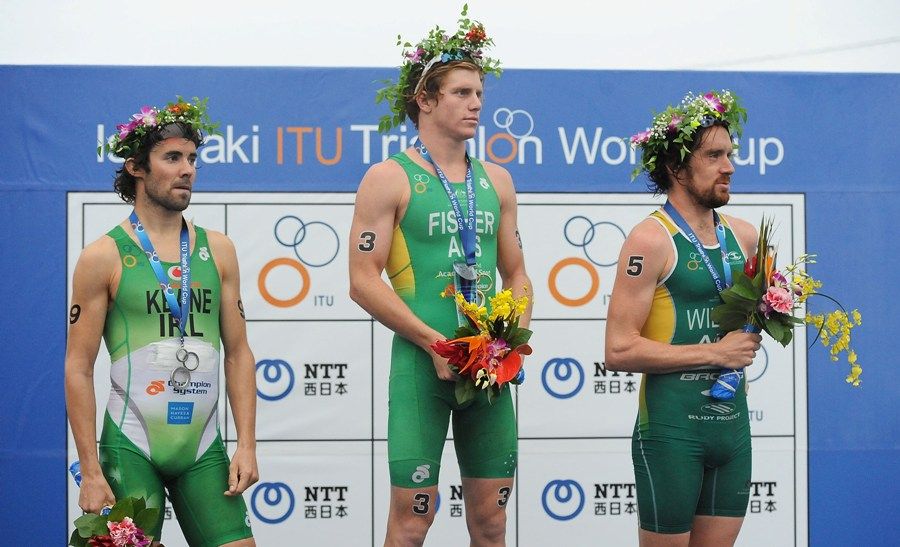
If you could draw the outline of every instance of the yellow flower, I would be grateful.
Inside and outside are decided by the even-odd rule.
[[[846,353],[846,358],[851,367],[850,374],[846,377],[846,382],[857,388],[861,382],[859,378],[862,372],[862,368],[858,363],[858,355],[851,347],[851,329],[861,324],[861,316],[858,310],[854,310],[849,314],[840,310],[836,310],[826,314],[810,314],[806,316],[806,322],[813,325],[819,330],[822,344],[829,349],[829,357],[831,361],[838,361],[841,353]]]

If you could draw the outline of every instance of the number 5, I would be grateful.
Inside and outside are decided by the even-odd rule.
[[[626,274],[636,277],[640,275],[643,269],[643,263],[644,257],[639,255],[633,255],[629,257],[628,266],[625,270]]]

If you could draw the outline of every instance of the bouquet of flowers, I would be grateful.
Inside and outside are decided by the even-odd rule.
[[[76,528],[73,532],[69,542],[69,546],[80,547],[148,547],[154,538],[146,535],[143,530],[148,529],[158,519],[159,508],[147,508],[144,498],[127,497],[116,502],[107,515],[101,514],[87,513],[81,516],[74,521]]]
[[[739,330],[754,332],[764,331],[784,347],[792,341],[794,325],[803,324],[805,320],[794,317],[794,312],[812,295],[824,296],[837,304],[842,309],[825,315],[807,314],[805,321],[818,327],[824,345],[830,348],[832,360],[837,361],[839,352],[846,351],[851,370],[845,381],[857,387],[862,370],[857,361],[857,355],[850,347],[850,329],[861,324],[861,316],[857,309],[847,314],[836,300],[817,291],[823,284],[804,271],[803,264],[814,263],[815,255],[803,254],[781,271],[775,268],[776,251],[769,243],[773,232],[773,219],[762,218],[756,254],[745,263],[743,270],[735,269],[733,273],[734,284],[720,293],[723,303],[712,310],[712,318],[724,332]],[[721,399],[731,399],[741,379],[741,370],[724,372],[711,390],[711,396]]]
[[[441,293],[443,297],[453,297],[459,310],[466,320],[466,324],[457,329],[453,339],[436,342],[430,346],[437,354],[448,359],[450,366],[459,376],[455,392],[457,401],[461,404],[473,400],[479,390],[486,390],[488,401],[492,403],[494,397],[500,394],[506,382],[517,384],[523,382],[522,355],[530,355],[532,350],[527,344],[532,334],[530,330],[519,326],[520,316],[527,310],[528,296],[515,299],[509,289],[504,290],[489,299],[491,310],[489,315],[486,307],[467,301],[461,293],[455,291],[451,285]]]

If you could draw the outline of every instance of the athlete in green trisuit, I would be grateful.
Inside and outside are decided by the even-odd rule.
[[[473,547],[505,546],[506,506],[511,494],[517,460],[516,422],[509,388],[490,406],[483,391],[471,405],[458,406],[454,394],[455,376],[445,360],[428,346],[451,336],[459,324],[453,298],[441,298],[440,292],[455,281],[455,266],[466,265],[467,249],[474,259],[478,291],[489,296],[498,290],[497,272],[516,297],[531,291],[517,229],[515,190],[509,173],[499,166],[472,159],[469,171],[466,141],[475,135],[483,103],[483,81],[485,70],[496,71],[496,65],[480,57],[481,46],[488,45],[482,26],[474,22],[448,38],[439,28],[432,32],[432,40],[409,57],[395,89],[399,100],[392,103],[395,116],[387,125],[400,124],[407,115],[418,128],[418,143],[369,169],[358,188],[352,229],[349,265],[351,298],[394,333],[389,386],[388,460],[392,488],[385,546],[421,546],[435,517],[441,456],[452,414],[454,443],[461,472],[467,525]],[[474,246],[467,247],[460,236],[458,217],[475,225]],[[474,215],[469,215],[467,187],[475,193]],[[523,317],[522,326],[527,326],[530,309]],[[392,287],[381,280],[385,271]]]
[[[67,411],[83,472],[78,505],[86,512],[97,512],[123,497],[145,497],[148,506],[161,509],[154,528],[144,531],[159,543],[167,495],[190,546],[255,546],[242,493],[258,479],[255,449],[255,362],[247,341],[235,247],[225,235],[193,225],[182,216],[190,201],[196,174],[197,150],[210,127],[203,102],[179,100],[160,109],[143,108],[104,147],[126,161],[116,175],[115,190],[125,202],[134,205],[134,214],[84,249],[74,270],[65,370]],[[93,368],[102,335],[110,355],[112,387],[104,416],[98,452]],[[217,419],[220,349],[224,349],[226,385],[238,435],[237,447],[229,464]]]
[[[632,144],[643,149],[642,161],[636,172],[647,171],[654,192],[667,195],[668,204],[637,225],[626,239],[619,260],[606,325],[605,365],[611,370],[643,373],[632,450],[638,499],[640,546],[733,546],[741,527],[749,498],[751,463],[749,420],[743,379],[733,400],[724,404],[708,395],[720,367],[735,369],[750,365],[760,345],[761,335],[741,332],[719,333],[709,311],[721,302],[715,277],[726,279],[723,267],[740,266],[756,245],[756,229],[746,221],[714,212],[729,201],[733,150],[732,131],[738,132],[744,113],[733,94],[726,92],[690,95],[677,107],[671,107],[655,117],[650,129],[632,137]]]

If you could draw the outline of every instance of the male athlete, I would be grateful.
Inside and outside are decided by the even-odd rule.
[[[461,473],[467,525],[473,547],[505,546],[506,506],[511,494],[517,459],[516,423],[509,388],[490,405],[483,391],[470,406],[459,407],[454,396],[455,376],[446,362],[429,347],[433,342],[451,337],[459,322],[453,299],[439,296],[449,284],[489,296],[497,290],[496,272],[517,298],[531,291],[517,229],[516,196],[510,174],[499,166],[479,161],[467,154],[466,141],[475,135],[483,102],[484,72],[498,72],[498,62],[481,57],[481,49],[490,44],[481,25],[464,18],[459,31],[450,37],[437,28],[409,55],[397,84],[386,91],[395,115],[381,125],[385,130],[409,117],[418,129],[418,144],[369,169],[358,190],[351,233],[350,274],[352,299],[394,333],[389,389],[388,457],[392,488],[385,546],[421,546],[435,515],[442,450],[452,413],[454,442]],[[382,271],[386,272],[393,289],[381,279]],[[522,326],[528,325],[530,309],[523,315]]]
[[[132,215],[82,251],[74,272],[65,369],[67,411],[81,464],[82,480],[78,504],[86,512],[98,512],[123,497],[145,497],[148,506],[161,508],[157,523],[146,533],[159,542],[167,494],[190,546],[255,546],[241,493],[258,479],[255,451],[255,362],[247,341],[235,248],[225,235],[190,224],[181,214],[189,204],[196,173],[197,150],[210,126],[203,100],[189,103],[179,99],[162,109],[143,107],[104,147],[126,160],[116,177],[115,190],[126,203],[135,205]],[[217,414],[220,344],[224,349],[224,365],[227,387],[239,439],[230,464],[219,432]],[[112,386],[97,451],[94,368],[101,335],[110,354]]]
[[[632,451],[638,497],[641,547],[666,546],[718,547],[735,543],[748,505],[751,465],[750,430],[743,380],[734,399],[717,407],[718,413],[705,410],[718,402],[708,394],[720,367],[735,369],[751,365],[762,338],[757,334],[730,332],[721,337],[708,313],[721,302],[719,292],[727,286],[731,267],[743,265],[747,250],[756,249],[756,231],[748,222],[715,212],[729,201],[733,146],[731,131],[740,134],[740,121],[747,116],[732,93],[725,91],[701,96],[688,95],[678,107],[671,107],[655,117],[651,128],[632,137],[632,144],[643,149],[642,163],[634,172],[647,171],[654,192],[667,195],[667,204],[637,225],[627,238],[621,251],[606,327],[606,366],[612,370],[643,373]]]

